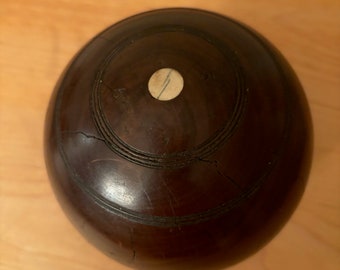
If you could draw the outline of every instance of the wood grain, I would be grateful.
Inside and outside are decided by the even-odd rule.
[[[0,0],[0,197],[0,270],[17,269],[86,269],[129,269],[107,258],[84,240],[66,219],[53,195],[45,170],[42,139],[45,113],[52,90],[62,70],[80,47],[101,30],[119,20],[136,13],[155,8],[175,6],[186,6],[207,9],[231,16],[251,26],[272,41],[288,59],[300,78],[310,103],[314,123],[315,143],[313,165],[308,185],[303,199],[291,220],[274,240],[254,256],[231,268],[235,270],[246,270],[316,269],[335,270],[340,268],[340,76],[340,2],[335,0],[279,0],[237,1],[225,0],[206,1],[200,0],[146,1],[120,0],[113,1],[75,0],[52,1],[32,0],[22,0],[10,1]]]

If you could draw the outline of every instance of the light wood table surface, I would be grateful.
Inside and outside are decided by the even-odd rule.
[[[313,164],[307,188],[302,200],[293,216],[281,232],[263,249],[248,259],[230,268],[234,270],[291,270],[340,270],[340,1],[334,0],[203,0],[199,1],[137,0],[0,0],[0,197],[0,269],[51,270],[122,270],[127,268],[106,257],[85,241],[67,220],[56,201],[48,180],[43,159],[43,142],[44,116],[51,93],[60,73],[75,53],[93,36],[110,25],[130,15],[155,8],[181,6],[202,8],[228,15],[253,27],[274,43],[286,57],[297,73],[304,87],[310,104],[314,124],[315,142]]]

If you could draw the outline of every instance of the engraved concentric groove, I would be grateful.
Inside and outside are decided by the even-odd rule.
[[[201,31],[191,28],[184,28],[180,26],[172,25],[167,25],[160,28],[148,30],[140,33],[134,37],[134,41],[159,32],[176,32],[181,31],[201,38],[210,43],[214,44],[231,63],[233,67],[236,83],[236,101],[234,105],[234,109],[230,118],[227,123],[223,126],[209,138],[199,145],[189,150],[178,152],[164,154],[160,155],[143,151],[132,146],[121,140],[111,127],[102,107],[100,92],[102,82],[102,78],[108,65],[118,53],[131,43],[130,39],[123,40],[108,56],[103,63],[97,75],[95,83],[92,90],[91,103],[94,121],[98,130],[104,138],[107,145],[112,151],[129,161],[142,166],[154,168],[173,168],[186,166],[193,162],[206,157],[210,155],[214,152],[224,143],[230,138],[235,131],[246,109],[247,97],[247,91],[243,71],[234,53],[226,48],[223,43],[211,36]]]

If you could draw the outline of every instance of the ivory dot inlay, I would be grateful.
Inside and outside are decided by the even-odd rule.
[[[148,88],[150,93],[155,99],[163,101],[171,100],[178,96],[181,92],[183,88],[184,84],[183,78],[179,72],[174,69],[170,68],[163,68],[156,71],[150,78],[148,84]]]

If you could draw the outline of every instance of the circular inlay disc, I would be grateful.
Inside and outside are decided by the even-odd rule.
[[[151,76],[148,84],[148,88],[150,93],[154,98],[158,100],[165,101],[171,100],[177,97],[181,92],[183,90],[184,82],[183,78],[179,72],[174,69],[170,68],[163,68],[158,70]]]

